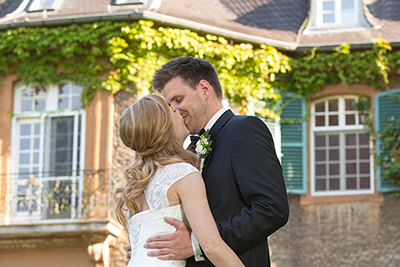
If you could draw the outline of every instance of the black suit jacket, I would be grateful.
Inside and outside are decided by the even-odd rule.
[[[211,211],[216,221],[221,235],[224,240],[235,252],[247,267],[262,267],[270,265],[267,237],[287,223],[289,213],[289,209],[286,191],[281,166],[276,154],[272,137],[266,125],[258,118],[251,116],[235,116],[232,111],[228,110],[221,116],[210,130],[210,135],[212,139],[212,151],[205,160],[202,172],[207,191],[207,195]],[[187,266],[213,266],[209,260],[196,262],[192,256],[187,262]]]

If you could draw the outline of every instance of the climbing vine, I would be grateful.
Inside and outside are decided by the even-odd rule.
[[[326,52],[315,49],[301,56],[297,55],[288,56],[272,47],[264,45],[259,46],[243,43],[232,43],[224,38],[212,35],[201,35],[190,30],[166,27],[156,27],[152,21],[139,21],[134,23],[122,22],[102,22],[87,24],[52,27],[22,27],[0,32],[0,76],[14,71],[25,84],[43,86],[64,81],[76,82],[84,87],[83,98],[84,105],[88,103],[97,89],[102,88],[114,93],[124,89],[146,93],[151,90],[151,79],[155,70],[163,64],[176,56],[189,55],[206,59],[215,66],[219,74],[225,95],[232,103],[236,103],[242,113],[246,113],[250,106],[263,116],[274,117],[275,103],[281,99],[280,92],[292,92],[298,95],[310,96],[326,84],[340,82],[350,84],[367,81],[382,90],[389,83],[388,74],[392,69],[399,70],[400,56],[399,51],[388,53],[392,48],[384,39],[377,39],[372,50],[352,51],[349,45],[344,44],[331,51]],[[270,104],[269,109],[265,109],[265,101]]]

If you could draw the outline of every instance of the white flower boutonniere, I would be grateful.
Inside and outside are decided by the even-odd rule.
[[[211,146],[212,142],[211,138],[209,134],[209,130],[207,130],[201,135],[199,141],[197,141],[196,146],[196,151],[200,157],[202,159],[206,158],[212,150]]]

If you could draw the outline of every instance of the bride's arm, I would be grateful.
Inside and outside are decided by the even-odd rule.
[[[191,228],[206,256],[214,265],[219,267],[225,266],[229,267],[240,266],[244,266],[238,257],[222,239],[208,205],[205,187],[202,177],[199,173],[192,173],[177,182],[175,189],[177,194],[181,200],[183,207],[185,213]]]

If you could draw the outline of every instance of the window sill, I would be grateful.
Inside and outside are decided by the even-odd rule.
[[[319,196],[301,195],[300,200],[300,204],[305,206],[309,205],[318,204],[343,203],[350,202],[368,202],[383,203],[384,199],[384,198],[383,194],[377,193],[373,194],[367,195],[348,195],[326,196]]]

